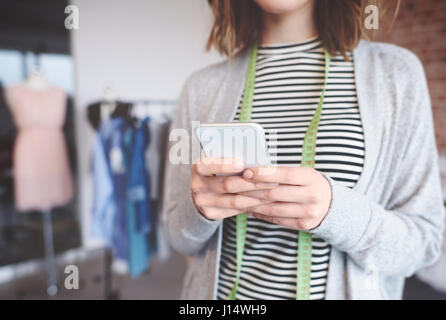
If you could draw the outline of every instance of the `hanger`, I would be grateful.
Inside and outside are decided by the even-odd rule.
[[[107,120],[111,115],[116,108],[117,106],[116,100],[115,93],[111,85],[112,84],[107,84],[104,89],[103,97],[103,101],[101,102],[100,109],[100,115],[101,121]]]

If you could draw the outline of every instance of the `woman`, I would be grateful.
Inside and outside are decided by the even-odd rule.
[[[182,299],[401,299],[405,278],[435,261],[440,252],[444,216],[429,96],[422,64],[411,52],[395,46],[359,40],[364,36],[363,24],[364,1],[292,0],[208,0],[216,19],[208,43],[230,57],[229,61],[211,66],[192,75],[184,85],[176,127],[191,130],[191,120],[204,123],[239,121],[244,103],[251,106],[250,119],[266,129],[269,149],[278,166],[272,173],[265,168],[245,169],[237,158],[231,164],[203,162],[192,165],[169,165],[168,171],[164,220],[172,245],[181,253],[194,256],[186,274]],[[302,148],[310,153],[312,145],[314,161],[303,161]],[[254,86],[252,100],[246,90],[251,80]],[[309,138],[311,130],[316,130],[317,144]],[[251,76],[246,76],[250,61],[254,63]],[[236,236],[243,229],[247,235]]]

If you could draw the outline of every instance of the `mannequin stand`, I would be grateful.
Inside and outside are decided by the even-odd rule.
[[[47,294],[50,296],[54,296],[58,293],[57,280],[57,274],[55,257],[53,237],[53,230],[52,223],[51,210],[42,211],[43,217],[44,245],[45,249],[45,257],[47,269]]]

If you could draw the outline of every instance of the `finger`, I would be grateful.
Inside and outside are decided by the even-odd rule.
[[[296,230],[308,230],[303,228],[301,219],[289,218],[285,218],[275,217],[258,214],[252,214],[252,216],[258,219],[289,228]]]
[[[284,184],[297,185],[308,185],[312,183],[316,176],[316,172],[313,168],[303,167],[259,167],[255,168],[251,168],[244,170],[243,174],[243,178],[248,181],[261,182],[268,182]]]
[[[231,209],[227,209],[211,207],[203,207],[205,208],[201,208],[201,210],[205,216],[209,219],[214,220],[219,220],[234,216],[245,212],[243,210]]]
[[[280,185],[277,187],[272,189],[264,190],[256,190],[243,192],[238,194],[250,197],[269,200],[285,202],[292,202],[303,203],[311,200],[312,198],[311,194],[308,187],[304,186]]]
[[[195,202],[198,207],[207,207],[222,208],[231,209],[246,210],[252,207],[264,204],[270,203],[271,201],[253,198],[239,195],[227,194],[200,193],[199,193],[195,197]]]
[[[274,202],[272,203],[259,205],[250,209],[250,212],[264,215],[269,216],[287,218],[305,218],[309,216],[306,213],[306,207],[300,204],[288,202]]]
[[[192,164],[192,170],[198,174],[204,176],[210,176],[220,174],[235,174],[240,173],[244,170],[244,165],[243,161],[233,158],[202,158],[198,164]]]
[[[192,180],[191,187],[193,192],[199,192],[222,193],[237,193],[246,191],[259,190],[269,189],[274,188],[278,186],[278,184],[272,183],[261,183],[251,182],[247,181],[240,176],[232,176],[222,177],[224,176],[210,177],[197,176]]]

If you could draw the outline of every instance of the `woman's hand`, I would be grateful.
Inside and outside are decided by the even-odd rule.
[[[254,217],[295,229],[304,230],[309,230],[318,227],[328,212],[330,206],[332,194],[330,185],[327,179],[317,171],[311,168],[301,167],[273,167],[271,168],[254,168],[248,169],[243,172],[243,177],[247,182],[256,183],[277,183],[280,185],[275,188],[267,190],[260,190],[241,192],[240,195],[256,198],[263,200],[272,201],[271,203],[259,205],[249,211]]]
[[[198,210],[207,218],[211,220],[218,220],[245,212],[249,209],[255,206],[269,203],[272,201],[240,195],[241,192],[267,190],[278,186],[278,183],[269,183],[248,181],[241,176],[244,166],[243,162],[236,159],[212,159],[206,158],[201,160],[199,164],[195,164],[191,166],[192,173],[191,190],[193,200]],[[223,174],[226,176],[214,176]]]

